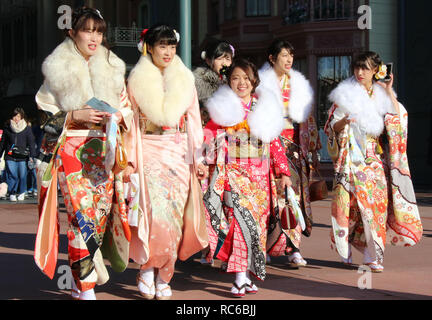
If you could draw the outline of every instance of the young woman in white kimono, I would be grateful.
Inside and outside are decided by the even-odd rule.
[[[422,237],[422,227],[410,174],[406,152],[407,144],[407,112],[399,102],[393,89],[393,74],[388,82],[376,81],[387,75],[379,55],[373,52],[367,52],[358,56],[353,62],[352,67],[354,76],[344,81],[330,94],[329,98],[333,103],[325,130],[329,137],[328,146],[329,152],[333,159],[335,171],[334,195],[332,207],[332,227],[331,240],[346,265],[352,263],[351,246],[357,249],[364,255],[363,263],[369,266],[373,272],[382,272],[385,246],[386,242],[400,246],[414,246]]]
[[[47,57],[42,66],[45,80],[35,99],[39,108],[49,113],[56,121],[58,132],[51,132],[54,138],[45,141],[43,149],[46,156],[46,162],[38,168],[38,186],[40,190],[39,209],[40,218],[35,253],[35,260],[39,267],[50,277],[54,276],[57,257],[58,241],[57,210],[57,180],[60,185],[68,215],[69,228],[67,233],[69,261],[74,279],[72,296],[77,299],[88,300],[95,299],[94,287],[105,283],[109,277],[102,255],[109,258],[115,271],[122,271],[128,266],[128,251],[130,236],[125,203],[123,195],[123,183],[121,174],[105,164],[108,147],[106,129],[108,120],[112,117],[111,113],[96,110],[88,106],[87,102],[94,97],[107,103],[113,108],[118,110],[115,114],[117,124],[121,127],[110,136],[115,148],[122,132],[130,127],[133,114],[128,100],[125,82],[126,64],[112,52],[102,45],[107,24],[98,10],[84,7],[74,11],[72,18],[72,29],[68,30],[66,39]]]
[[[127,141],[130,166],[126,174],[138,172],[140,181],[140,191],[138,224],[132,228],[131,258],[142,267],[137,277],[138,288],[142,296],[146,299],[166,300],[171,298],[172,294],[169,284],[174,275],[177,258],[184,260],[208,246],[201,188],[197,178],[205,179],[207,170],[196,151],[202,147],[203,135],[198,99],[193,75],[176,54],[179,37],[176,31],[166,25],[159,25],[143,32],[140,48],[143,54],[140,60],[131,73],[128,84],[128,91],[135,111],[134,126]]]

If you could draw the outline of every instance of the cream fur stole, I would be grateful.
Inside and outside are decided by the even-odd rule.
[[[165,69],[163,75],[160,71],[153,63],[150,56],[142,56],[138,63],[131,72],[128,82],[129,92],[133,96],[141,111],[151,122],[159,126],[164,126],[175,127],[179,122],[181,117],[187,110],[192,103],[195,93],[195,80],[191,71],[186,67],[178,56],[175,56],[170,65]]]
[[[308,80],[299,72],[291,68],[290,73],[291,80],[290,82],[291,90],[288,111],[288,115],[294,122],[299,123],[306,122],[312,111],[312,109],[314,94],[313,90]],[[266,87],[277,95],[282,105],[283,105],[283,101],[280,83],[275,72],[269,63],[265,63],[263,67],[260,69],[259,74],[261,81],[260,86]]]
[[[350,118],[354,119],[360,130],[368,134],[375,136],[379,136],[384,131],[384,118],[385,114],[395,112],[391,99],[383,88],[377,84],[373,84],[373,95],[371,99],[364,87],[353,77],[352,77],[341,82],[330,94],[329,99],[330,101],[338,106],[337,112],[340,114],[346,114],[350,116]]]
[[[253,109],[249,114],[247,119],[252,135],[260,139],[265,143],[269,143],[279,135],[282,131],[284,126],[283,115],[283,110],[276,95],[262,86],[255,91],[259,99]],[[245,111],[242,103],[240,99],[227,84],[218,89],[214,95],[208,100],[206,106],[209,112],[211,119],[217,124],[223,127],[230,127],[242,122],[245,117]]]
[[[46,59],[43,63],[42,68],[43,75],[45,76],[45,82],[58,101],[60,109],[67,112],[79,109],[92,98],[95,97],[106,102],[115,108],[119,108],[120,104],[120,96],[124,88],[126,64],[111,51],[109,55],[109,63],[107,58],[108,54],[108,50],[103,46],[99,46],[97,53],[93,56],[87,62],[77,50],[72,39],[66,38]]]

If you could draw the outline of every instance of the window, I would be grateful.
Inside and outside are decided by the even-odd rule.
[[[224,3],[224,17],[225,21],[230,20],[236,19],[237,17],[237,0],[225,0]]]
[[[328,118],[328,111],[331,106],[328,96],[333,89],[343,80],[351,76],[351,56],[334,56],[332,57],[322,57],[318,58],[318,117],[317,121],[320,128],[323,128]]]
[[[300,58],[300,59],[295,57],[294,59],[293,68],[298,71],[305,75],[308,73],[308,69],[307,60],[306,58]]]
[[[209,5],[208,23],[209,29],[209,33],[211,34],[218,33],[219,31],[219,1],[217,0],[212,0]]]
[[[139,8],[139,16],[138,21],[141,28],[148,28],[151,26],[150,11],[150,5],[148,0],[145,0],[141,2]]]
[[[247,0],[246,3],[246,15],[247,17],[266,16],[270,16],[271,8],[270,0]]]

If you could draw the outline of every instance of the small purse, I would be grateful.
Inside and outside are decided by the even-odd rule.
[[[295,229],[297,226],[297,221],[292,208],[288,199],[288,192],[286,187],[285,190],[285,205],[281,212],[280,216],[281,226],[283,230]]]
[[[327,198],[328,196],[328,190],[326,182],[322,177],[318,170],[313,168],[312,167],[311,175],[312,177],[312,172],[315,171],[318,175],[320,179],[314,181],[310,181],[309,187],[310,201],[313,202],[323,200]]]
[[[117,141],[118,141],[116,150],[115,155],[115,162],[113,170],[114,173],[118,173],[126,169],[128,165],[128,160],[126,151],[124,147],[123,140],[123,136],[121,132]]]

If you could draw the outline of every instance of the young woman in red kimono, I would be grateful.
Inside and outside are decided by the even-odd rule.
[[[317,151],[321,148],[316,125],[312,112],[313,96],[313,90],[308,80],[299,72],[292,68],[294,60],[294,48],[287,40],[277,39],[268,48],[268,61],[260,71],[262,85],[278,94],[279,103],[283,109],[284,125],[281,138],[289,162],[293,187],[307,226],[304,231],[299,223],[295,229],[285,230],[277,227],[269,231],[268,251],[270,256],[278,256],[288,254],[288,261],[295,266],[305,266],[308,262],[300,255],[300,247],[302,235],[310,236],[312,229],[312,215],[309,192],[310,164],[317,168],[318,162]],[[279,198],[283,201],[284,193],[281,189]]]
[[[259,79],[256,67],[245,59],[235,59],[228,75],[228,85],[222,86],[208,101],[207,106],[211,119],[206,128],[214,132],[214,142],[206,141],[210,145],[215,145],[215,159],[206,159],[210,163],[216,161],[215,171],[212,175],[209,187],[204,197],[204,202],[210,218],[209,234],[210,246],[209,260],[214,256],[227,263],[227,272],[236,273],[236,279],[231,290],[234,297],[241,297],[248,293],[256,293],[258,289],[251,280],[249,273],[261,280],[265,279],[266,247],[267,232],[270,210],[275,193],[274,168],[278,169],[283,187],[291,185],[290,174],[284,150],[278,137],[283,128],[282,108],[277,102],[277,97],[270,91],[258,87]]]

